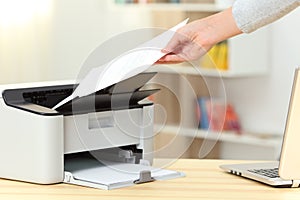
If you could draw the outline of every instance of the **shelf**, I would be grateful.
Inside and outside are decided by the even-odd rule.
[[[216,132],[205,130],[189,128],[181,128],[177,126],[172,126],[170,125],[166,126],[160,125],[156,125],[156,127],[163,127],[160,131],[160,133],[164,133],[183,136],[199,138],[211,140],[217,140],[223,142],[227,142],[243,144],[261,146],[268,147],[279,147],[281,143],[281,136],[276,135],[264,134],[266,135],[259,134],[248,134],[244,133],[242,134],[238,134],[232,131],[225,131],[220,134]]]
[[[115,6],[119,8],[140,9],[146,9],[154,11],[180,11],[199,12],[218,12],[223,10],[229,7],[231,5],[225,6],[227,5],[222,5],[209,3],[205,4],[197,3],[150,3],[146,4],[140,3],[133,3],[129,4],[115,4]]]
[[[187,64],[174,64],[170,65],[155,65],[150,67],[148,71],[155,72],[171,74],[177,74],[194,75],[198,75],[208,77],[222,77],[226,78],[239,77],[254,75],[260,75],[264,73],[261,73],[257,72],[249,73],[250,72],[245,73],[232,71],[228,70],[228,71],[223,70],[211,69],[207,69],[199,67],[193,67]]]

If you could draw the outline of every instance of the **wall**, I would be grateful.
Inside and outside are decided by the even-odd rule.
[[[283,134],[285,122],[287,113],[290,94],[292,85],[294,69],[298,66],[300,66],[300,25],[299,21],[300,17],[300,10],[299,8],[271,25],[271,33],[270,38],[271,42],[270,53],[270,73],[265,76],[255,78],[229,79],[225,80],[225,88],[226,86],[228,100],[234,104],[237,110],[240,115],[243,127],[250,132],[273,133]]]
[[[149,20],[147,15],[136,9],[134,10],[116,9],[112,0],[42,0],[15,0],[13,1],[0,1],[0,84],[37,81],[53,80],[72,79],[76,78],[82,64],[91,52],[97,47],[104,42],[117,34],[147,26]]]

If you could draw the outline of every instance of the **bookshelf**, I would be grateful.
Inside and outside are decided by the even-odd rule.
[[[164,145],[170,138],[177,134],[178,127],[181,129],[180,134],[182,141],[177,144],[178,147],[186,145],[185,137],[188,140],[193,137],[197,140],[204,140],[217,141],[221,145],[218,158],[237,159],[273,159],[277,158],[280,147],[281,137],[263,137],[256,135],[243,133],[241,136],[233,132],[223,132],[220,137],[212,133],[208,135],[206,131],[197,129],[197,121],[195,115],[195,101],[196,97],[206,96],[226,98],[226,90],[223,82],[227,79],[252,77],[265,75],[268,71],[269,61],[269,55],[268,51],[270,47],[269,43],[270,29],[264,28],[250,34],[245,34],[232,38],[227,41],[228,55],[227,59],[228,67],[226,70],[210,69],[203,67],[200,62],[192,65],[189,63],[184,63],[176,65],[157,65],[153,66],[148,70],[159,72],[153,81],[153,83],[163,86],[161,92],[154,96],[154,102],[161,107],[163,111],[159,111],[155,110],[155,117],[157,125],[161,123],[165,124],[163,129],[158,133],[156,142]],[[171,27],[186,18],[190,18],[191,21],[214,14],[227,8],[229,4],[221,4],[208,0],[211,3],[164,3],[134,4],[115,4],[115,9],[144,9],[152,17],[152,27]],[[244,152],[248,156],[239,158],[237,152]],[[194,148],[200,148],[200,146],[193,147],[192,144],[187,144]],[[194,92],[188,92],[192,88]]]

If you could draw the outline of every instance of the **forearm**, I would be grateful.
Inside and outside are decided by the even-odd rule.
[[[232,13],[232,8],[229,8],[221,12],[211,16],[203,19],[204,23],[200,21],[200,26],[206,26],[206,32],[202,33],[200,32],[198,33],[205,34],[206,34],[207,38],[208,38],[207,41],[209,45],[213,45],[229,38],[242,33],[242,32],[237,25]],[[197,37],[200,38],[202,37]]]
[[[244,32],[246,33],[251,32],[283,16],[300,5],[300,0],[236,0],[232,8],[229,8],[223,11],[205,18],[194,21],[179,29],[172,39],[165,48],[164,51],[169,53],[159,60],[161,62],[181,62],[189,60],[196,60],[202,56],[214,45],[222,41]]]
[[[290,12],[296,8],[300,5],[300,0],[236,0],[232,8],[227,9],[221,12],[206,18],[198,20],[195,23],[199,34],[197,38],[202,40],[196,43],[203,44],[203,47],[216,44],[221,41],[242,33],[249,33],[278,19]]]
[[[232,8],[232,13],[237,25],[241,31],[245,33],[249,33],[280,18],[299,6],[300,4],[300,0],[236,0]]]

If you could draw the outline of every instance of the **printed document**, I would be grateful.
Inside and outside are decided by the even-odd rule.
[[[57,105],[52,108],[56,109],[77,97],[87,96],[121,81],[127,79],[136,75],[146,70],[157,61],[167,53],[161,51],[168,43],[174,35],[176,31],[187,23],[188,19],[187,19],[165,32],[137,47],[122,54],[106,64],[92,69],[79,83],[77,87],[71,95],[57,104]]]

